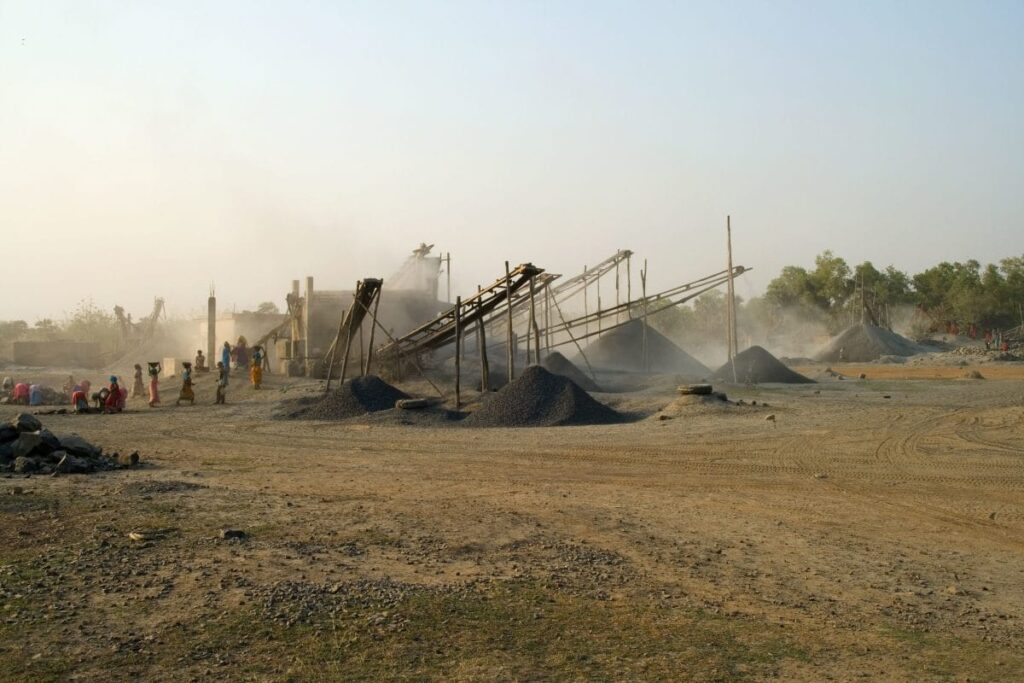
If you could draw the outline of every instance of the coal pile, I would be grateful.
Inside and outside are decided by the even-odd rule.
[[[0,426],[0,471],[28,474],[82,474],[105,470],[117,469],[138,464],[137,452],[123,458],[119,453],[105,454],[102,448],[94,445],[77,435],[57,436],[44,427],[35,416],[23,412],[8,424]]]
[[[851,326],[836,337],[815,356],[816,360],[826,362],[870,362],[884,356],[897,356],[906,357],[928,352],[928,349],[889,330],[870,324],[863,323]]]
[[[593,367],[609,370],[627,372],[645,372],[643,357],[644,321],[635,319],[604,334],[584,350]],[[646,330],[649,372],[657,374],[677,374],[692,379],[703,379],[711,373],[709,369],[666,337],[647,325]]]
[[[405,393],[374,375],[367,375],[345,381],[339,388],[316,400],[286,414],[285,417],[293,419],[324,420],[342,420],[375,412],[393,409],[397,400],[410,398]]]
[[[589,392],[598,392],[602,390],[591,378],[586,375],[574,364],[559,352],[552,352],[542,359],[541,364],[545,369],[554,374],[570,379],[581,388]]]
[[[734,356],[734,360],[725,364],[714,373],[711,379],[727,382],[735,382],[752,384],[771,383],[802,384],[815,382],[811,379],[793,371],[761,346],[753,346]]]
[[[622,421],[622,416],[612,409],[597,401],[570,379],[553,373],[538,365],[526,367],[521,376],[490,397],[480,408],[463,420],[462,424],[474,427],[527,427],[608,424]]]

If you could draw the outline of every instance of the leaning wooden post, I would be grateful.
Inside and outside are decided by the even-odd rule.
[[[647,261],[645,258],[643,270],[641,272],[642,297],[643,307],[642,332],[642,366],[645,373],[649,371],[648,345],[647,340],[647,320],[648,304],[646,295]]]
[[[583,272],[583,288],[584,310],[584,317],[585,337],[589,337],[589,322],[588,299],[587,290],[589,283],[586,276],[587,274],[587,268],[585,264]]]
[[[540,354],[540,333],[536,318],[535,309],[535,276],[531,276],[529,283],[529,308],[530,326],[534,335],[535,357],[535,361],[538,365],[541,361]]]
[[[461,313],[461,297],[457,295],[455,306],[455,335],[456,343],[455,366],[455,406],[457,410],[461,407],[460,390],[461,355],[459,352],[462,342]]]
[[[378,290],[371,317],[374,324],[371,324],[371,328],[368,346],[368,352],[366,360],[366,365],[364,369],[364,375],[368,374],[372,363],[374,338],[376,329],[377,313],[383,289],[383,280],[381,280]]]
[[[342,385],[345,380],[349,356],[351,350],[352,338],[352,327],[349,323],[346,336],[346,343],[342,365],[341,376],[339,381]],[[360,288],[361,282],[357,282],[356,286],[356,290],[353,295],[353,303],[350,312],[354,312],[354,308],[358,303],[357,295]]]
[[[631,293],[631,254],[626,257],[627,286],[627,302],[632,302]],[[632,319],[632,306],[630,305],[627,311],[628,317]]]
[[[509,266],[509,262],[505,260],[506,286],[507,330],[507,362],[508,382],[514,381],[514,376],[513,317],[511,295],[511,280]]]
[[[616,315],[615,321],[617,324],[620,320],[620,313],[619,309],[620,301],[620,262],[616,259],[615,266],[615,293]]]
[[[728,348],[728,356],[732,369],[734,383],[738,382],[735,364],[735,357],[738,353],[735,324],[735,304],[733,270],[731,242],[731,216],[727,215],[727,263],[728,271],[727,276],[728,280],[727,295],[727,322],[728,332],[727,336]]]
[[[489,369],[487,354],[485,326],[482,313],[477,320],[477,334],[480,359],[481,393],[490,392]],[[478,298],[478,308],[483,307]],[[482,290],[478,284],[478,293]]]
[[[598,336],[599,338],[601,336],[602,326],[602,305],[600,289],[600,284],[601,276],[599,273],[596,279],[597,310],[597,314]]]

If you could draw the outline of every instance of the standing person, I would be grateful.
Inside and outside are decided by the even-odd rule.
[[[233,351],[235,358],[237,369],[245,370],[249,368],[250,355],[245,336],[239,336],[237,343]]]
[[[143,380],[143,374],[141,364],[134,364],[134,379],[131,394],[132,399],[142,397],[145,393],[145,388]]]
[[[180,406],[181,401],[186,400],[193,406],[195,398],[192,383],[192,364],[188,362],[183,362],[182,383],[179,396],[176,402],[176,406]]]
[[[148,362],[149,369],[148,372],[150,377],[149,390],[149,406],[152,408],[160,403],[159,390],[159,375],[162,370],[162,365],[158,362]]]
[[[218,379],[216,389],[216,397],[215,404],[226,404],[226,389],[228,382],[228,369],[223,362],[218,362],[217,366],[218,372]]]
[[[221,363],[226,370],[230,370],[230,365],[232,354],[232,350],[229,342],[225,341],[221,351]]]
[[[257,390],[261,389],[262,375],[262,361],[254,355],[250,367],[250,378],[253,388]]]

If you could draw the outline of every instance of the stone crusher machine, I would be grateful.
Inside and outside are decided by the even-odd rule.
[[[377,324],[377,310],[379,305],[383,279],[367,278],[357,282],[353,295],[353,302],[347,309],[340,322],[337,334],[325,357],[324,364],[324,372],[327,380],[325,391],[329,391],[335,370],[340,361],[341,367],[340,381],[344,382],[347,372],[353,338],[358,334],[367,315],[372,319],[370,332],[369,351],[359,370],[361,375],[368,374],[373,356],[373,339]]]
[[[378,359],[396,376],[400,376],[403,363],[407,361],[418,365],[418,358],[453,342],[468,329],[505,306],[506,302],[525,300],[530,296],[531,282],[543,275],[544,270],[526,262],[518,266],[466,299],[459,298],[455,305],[434,319],[403,336],[393,339],[378,350]]]

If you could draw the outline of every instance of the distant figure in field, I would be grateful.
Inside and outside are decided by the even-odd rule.
[[[152,408],[160,403],[159,390],[159,375],[162,370],[162,365],[158,362],[148,362],[148,373],[150,378],[149,389],[149,400],[148,404]]]
[[[194,368],[196,372],[208,372],[209,370],[206,364],[206,358],[201,349],[196,351],[195,363]]]
[[[178,407],[182,401],[189,401],[191,405],[194,405],[195,397],[192,382],[192,364],[188,362],[183,362],[182,383],[179,396],[175,403]]]
[[[240,336],[233,351],[236,365],[236,369],[240,369],[245,370],[249,368],[250,356],[250,352],[248,347],[246,338],[244,336]]]
[[[145,392],[145,386],[143,380],[143,372],[140,364],[134,364],[134,376],[133,385],[131,391],[131,398],[138,398],[144,396]]]
[[[262,376],[262,360],[254,354],[250,368],[250,378],[253,388],[257,390],[261,388]]]
[[[66,398],[70,396],[73,391],[76,384],[73,375],[69,374],[62,388],[64,394]]]
[[[28,405],[30,397],[30,386],[26,383],[20,382],[14,385],[12,395],[12,402],[16,404]]]
[[[231,346],[229,342],[225,341],[221,351],[221,363],[225,369],[229,369],[230,367],[232,352]]]
[[[223,362],[218,362],[217,366],[218,372],[218,377],[216,389],[216,397],[215,404],[226,404],[226,389],[228,382],[228,369]]]
[[[82,390],[80,386],[76,386],[71,395],[71,403],[76,413],[80,413],[89,412],[88,394]]]
[[[122,411],[124,406],[124,398],[116,376],[110,376],[110,383],[103,405],[105,412],[112,413],[117,413]]]

